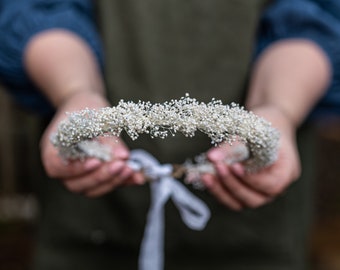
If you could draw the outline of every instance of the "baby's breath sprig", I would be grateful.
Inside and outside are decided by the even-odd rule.
[[[105,160],[109,159],[109,154],[101,155],[100,147],[95,143],[83,143],[101,136],[119,136],[123,130],[134,140],[141,134],[146,133],[152,137],[165,138],[170,134],[175,135],[178,131],[188,137],[194,137],[197,131],[205,133],[214,145],[224,142],[232,143],[237,140],[246,145],[249,151],[249,158],[244,162],[248,171],[255,171],[271,164],[276,160],[279,137],[279,133],[269,122],[253,113],[234,103],[225,106],[220,100],[213,99],[208,103],[200,102],[188,95],[177,100],[172,100],[162,103],[154,103],[140,101],[136,103],[122,100],[115,107],[108,107],[96,110],[86,109],[69,114],[68,118],[61,122],[57,131],[51,138],[52,143],[58,148],[61,155],[67,159],[77,159],[89,156],[96,156]]]

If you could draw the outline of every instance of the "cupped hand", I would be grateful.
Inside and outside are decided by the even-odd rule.
[[[105,138],[101,138],[101,142],[112,149],[111,150],[112,161],[104,162],[95,158],[88,158],[85,160],[78,160],[68,161],[61,158],[56,148],[52,145],[50,141],[45,138],[42,139],[41,146],[41,151],[42,161],[46,172],[49,177],[60,179],[68,190],[75,193],[80,193],[90,197],[97,197],[107,193],[122,185],[143,184],[144,182],[144,178],[141,173],[135,172],[128,166],[126,162],[129,157],[129,152],[126,146],[119,138],[111,137],[107,137]]]
[[[300,173],[300,162],[295,139],[295,131],[280,113],[275,112],[268,117],[273,124],[278,128],[281,134],[278,153],[278,157],[275,163],[254,173],[247,172],[242,163],[226,164],[224,160],[233,150],[234,146],[227,144],[223,144],[218,147],[210,149],[207,154],[209,160],[213,163],[216,172],[215,175],[209,174],[202,175],[202,181],[210,192],[223,204],[233,210],[240,210],[244,208],[256,208],[268,203],[285,191],[287,187],[299,177]],[[259,112],[265,115],[271,111],[267,109]]]

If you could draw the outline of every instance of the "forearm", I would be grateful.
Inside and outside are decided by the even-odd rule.
[[[32,79],[55,107],[59,108],[66,105],[70,100],[79,98],[79,107],[83,102],[87,103],[82,96],[86,95],[93,96],[94,107],[98,107],[107,105],[104,97],[104,89],[99,67],[95,57],[91,50],[85,42],[75,34],[64,30],[51,30],[35,35],[25,48],[24,59],[25,68]],[[92,104],[83,104],[88,107]]]
[[[128,149],[118,138],[100,138],[112,153],[112,160],[103,163],[97,159],[89,158],[85,160],[73,160],[67,163],[61,158],[57,150],[50,142],[50,138],[62,119],[66,117],[65,113],[86,108],[98,108],[110,105],[105,97],[103,82],[96,58],[86,42],[76,35],[64,30],[51,30],[37,35],[28,43],[25,52],[25,67],[32,79],[56,108],[56,113],[43,135],[41,142],[41,156],[46,173],[51,177],[61,179],[66,188],[72,192],[84,194],[91,197],[101,196],[122,185],[133,184],[140,184],[144,182],[142,175],[137,174],[128,167],[126,161],[129,155]]]
[[[25,68],[32,79],[53,105],[56,109],[56,113],[42,138],[42,142],[49,142],[50,133],[55,131],[60,121],[66,117],[65,112],[70,112],[84,109],[85,108],[97,108],[104,107],[109,105],[105,96],[102,78],[100,72],[96,59],[91,50],[84,41],[75,34],[64,30],[50,30],[36,35],[32,39],[25,48],[24,59]]]
[[[304,40],[285,40],[274,44],[265,50],[256,62],[250,85],[249,93],[246,102],[246,107],[250,109],[255,109],[267,107],[275,108],[280,114],[284,115],[293,127],[298,127],[308,114],[317,101],[321,98],[330,82],[331,74],[331,68],[328,60],[325,54],[318,46],[311,42]]]

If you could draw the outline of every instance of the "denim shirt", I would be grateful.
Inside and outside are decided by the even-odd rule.
[[[5,87],[18,103],[24,107],[39,113],[48,115],[53,112],[53,108],[30,79],[27,74],[23,62],[23,55],[25,47],[31,38],[40,32],[55,28],[67,30],[77,34],[86,41],[92,49],[98,60],[101,66],[103,66],[103,59],[101,43],[94,21],[94,8],[91,0],[45,0],[41,1],[35,0],[0,0],[0,35],[1,39],[0,46],[0,80]]]
[[[259,28],[259,32],[257,46],[257,55],[273,42],[281,39],[290,38],[301,38],[311,40],[320,46],[327,55],[332,67],[333,76],[329,88],[325,95],[320,101],[312,113],[312,116],[323,116],[333,114],[340,115],[340,1],[334,0],[276,0],[264,13]]]
[[[23,1],[15,0],[0,0],[0,79],[18,103],[43,114],[53,111],[49,104],[29,78],[23,64],[23,54],[25,47],[31,38],[39,32],[54,28],[66,29],[77,34],[85,40],[92,49],[102,68],[103,66],[103,51],[99,35],[95,23],[95,9],[91,0],[27,0]],[[268,8],[264,10],[258,29],[258,37],[255,47],[256,56],[272,43],[281,39],[300,38],[311,40],[320,46],[328,57],[332,66],[333,76],[332,82],[326,94],[317,107],[317,111],[324,112],[334,112],[340,114],[340,91],[339,87],[340,69],[340,2],[336,0],[274,0]]]

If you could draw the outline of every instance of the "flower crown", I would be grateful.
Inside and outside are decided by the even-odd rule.
[[[238,140],[245,145],[248,152],[244,155],[248,157],[244,162],[247,171],[256,171],[273,163],[277,158],[277,153],[279,137],[279,133],[269,122],[253,113],[234,103],[230,105],[223,105],[221,101],[213,99],[208,103],[200,102],[188,95],[182,98],[161,103],[153,103],[141,101],[137,103],[121,100],[117,106],[101,108],[97,110],[87,109],[76,112],[70,113],[66,119],[60,123],[57,131],[51,138],[52,143],[57,147],[61,156],[67,159],[81,159],[91,155],[106,160],[110,160],[110,154],[106,148],[94,139],[101,136],[119,136],[123,130],[134,140],[141,134],[145,133],[153,137],[165,138],[170,135],[174,136],[178,131],[188,137],[194,137],[197,131],[204,133],[211,139],[212,144],[216,145],[223,142],[232,143]]]

